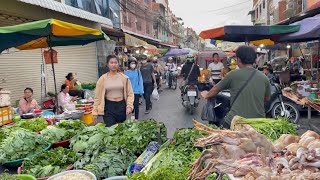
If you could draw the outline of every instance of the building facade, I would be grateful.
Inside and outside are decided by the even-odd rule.
[[[320,1],[318,0],[254,0],[253,3],[253,7],[249,14],[251,14],[251,20],[254,25],[269,25],[281,23],[293,17],[301,15],[312,10],[314,10],[320,7]]]

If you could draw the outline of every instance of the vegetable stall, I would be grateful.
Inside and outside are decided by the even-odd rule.
[[[296,125],[289,122],[285,119],[247,119],[235,116],[232,122],[230,131],[211,125],[205,125],[194,120],[194,128],[178,129],[172,139],[167,139],[166,127],[155,120],[129,120],[111,127],[105,127],[102,123],[94,126],[89,126],[79,120],[61,120],[53,124],[45,124],[45,120],[39,118],[16,123],[10,126],[0,128],[0,163],[7,167],[15,167],[17,174],[32,176],[40,180],[62,177],[69,179],[82,176],[91,179],[105,179],[117,177],[132,180],[168,180],[203,179],[207,180],[222,179],[272,179],[277,177],[281,179],[314,179],[320,176],[319,171],[320,153],[320,135],[312,131],[307,132],[301,136],[296,135]],[[11,177],[16,180],[18,176],[5,173],[0,176]],[[35,121],[42,121],[44,125],[39,122],[39,127],[32,125]],[[26,123],[31,125],[21,125]]]

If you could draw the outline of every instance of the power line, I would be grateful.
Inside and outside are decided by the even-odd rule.
[[[220,8],[212,10],[207,11],[207,12],[211,12],[218,11],[226,9],[237,6],[238,5],[240,5],[251,1],[249,0],[246,1],[232,5],[223,7],[224,8]]]

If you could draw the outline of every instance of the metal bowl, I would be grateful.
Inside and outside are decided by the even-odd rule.
[[[75,110],[77,111],[72,111],[71,116],[72,114],[72,119],[76,120],[82,118],[84,114],[85,111],[81,110]]]

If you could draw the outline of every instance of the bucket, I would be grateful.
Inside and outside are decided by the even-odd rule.
[[[84,114],[82,118],[79,119],[89,125],[93,123],[93,117],[92,113],[88,114]]]

